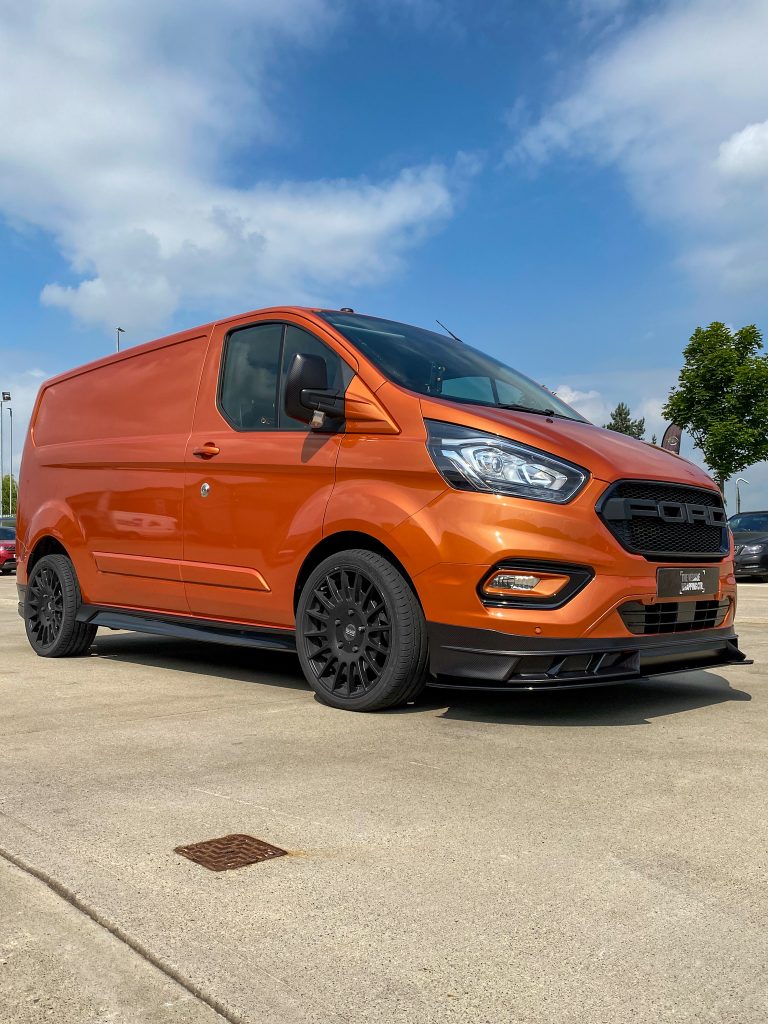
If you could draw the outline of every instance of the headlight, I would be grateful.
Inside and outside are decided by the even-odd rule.
[[[571,500],[583,486],[589,475],[585,469],[527,446],[495,435],[453,424],[430,420],[426,423],[428,431],[428,449],[437,468],[446,481],[454,488],[510,495],[563,504]]]
[[[757,543],[743,546],[741,553],[748,555],[758,555],[762,553],[766,545],[761,543]]]

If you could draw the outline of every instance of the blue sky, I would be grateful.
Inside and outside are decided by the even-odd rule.
[[[660,433],[660,407],[679,370],[681,349],[695,326],[715,320],[768,327],[768,67],[762,48],[768,33],[768,0],[637,0],[547,0],[471,3],[466,0],[285,0],[153,1],[44,0],[21,6],[0,0],[0,243],[0,378],[14,392],[16,462],[33,395],[41,378],[111,350],[119,323],[129,344],[247,308],[289,302],[344,305],[430,327],[437,316],[457,333],[548,384],[598,423],[622,399]],[[768,466],[748,470],[750,504],[768,507]]]

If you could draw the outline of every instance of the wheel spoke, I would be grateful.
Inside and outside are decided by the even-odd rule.
[[[333,577],[329,575],[326,579],[328,588],[334,605],[340,604],[343,600],[342,594]],[[343,588],[343,580],[340,574],[340,579]]]
[[[390,651],[388,646],[384,646],[369,638],[366,641],[366,649],[372,649],[377,652],[382,654],[386,654]]]
[[[340,659],[337,658],[336,660],[334,673],[331,682],[331,689],[335,690],[339,684],[340,679],[343,667],[343,664]]]
[[[331,612],[334,608],[334,602],[327,598],[321,590],[316,589],[314,593],[315,598],[322,604],[326,611]]]

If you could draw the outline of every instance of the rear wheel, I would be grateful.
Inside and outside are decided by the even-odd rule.
[[[297,648],[303,671],[321,701],[333,707],[349,710],[370,711],[404,704],[418,696],[426,684],[428,646],[425,620],[419,603],[405,578],[392,564],[380,555],[361,549],[333,555],[322,562],[312,573],[303,588],[297,610]]]
[[[35,653],[43,657],[64,657],[81,655],[88,649],[96,634],[96,627],[90,624],[78,622],[76,617],[81,603],[80,589],[72,563],[65,555],[53,554],[42,557],[34,566],[29,576],[25,599],[24,614],[27,637]]]

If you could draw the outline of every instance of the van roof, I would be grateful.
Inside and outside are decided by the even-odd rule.
[[[322,307],[289,306],[285,305],[249,310],[168,335],[106,355],[90,362],[77,366],[45,380],[41,386],[46,387],[100,367],[114,363],[157,348],[209,334],[216,326],[240,320],[252,315],[274,314],[279,315],[288,313],[299,314],[311,314],[332,310]]]

